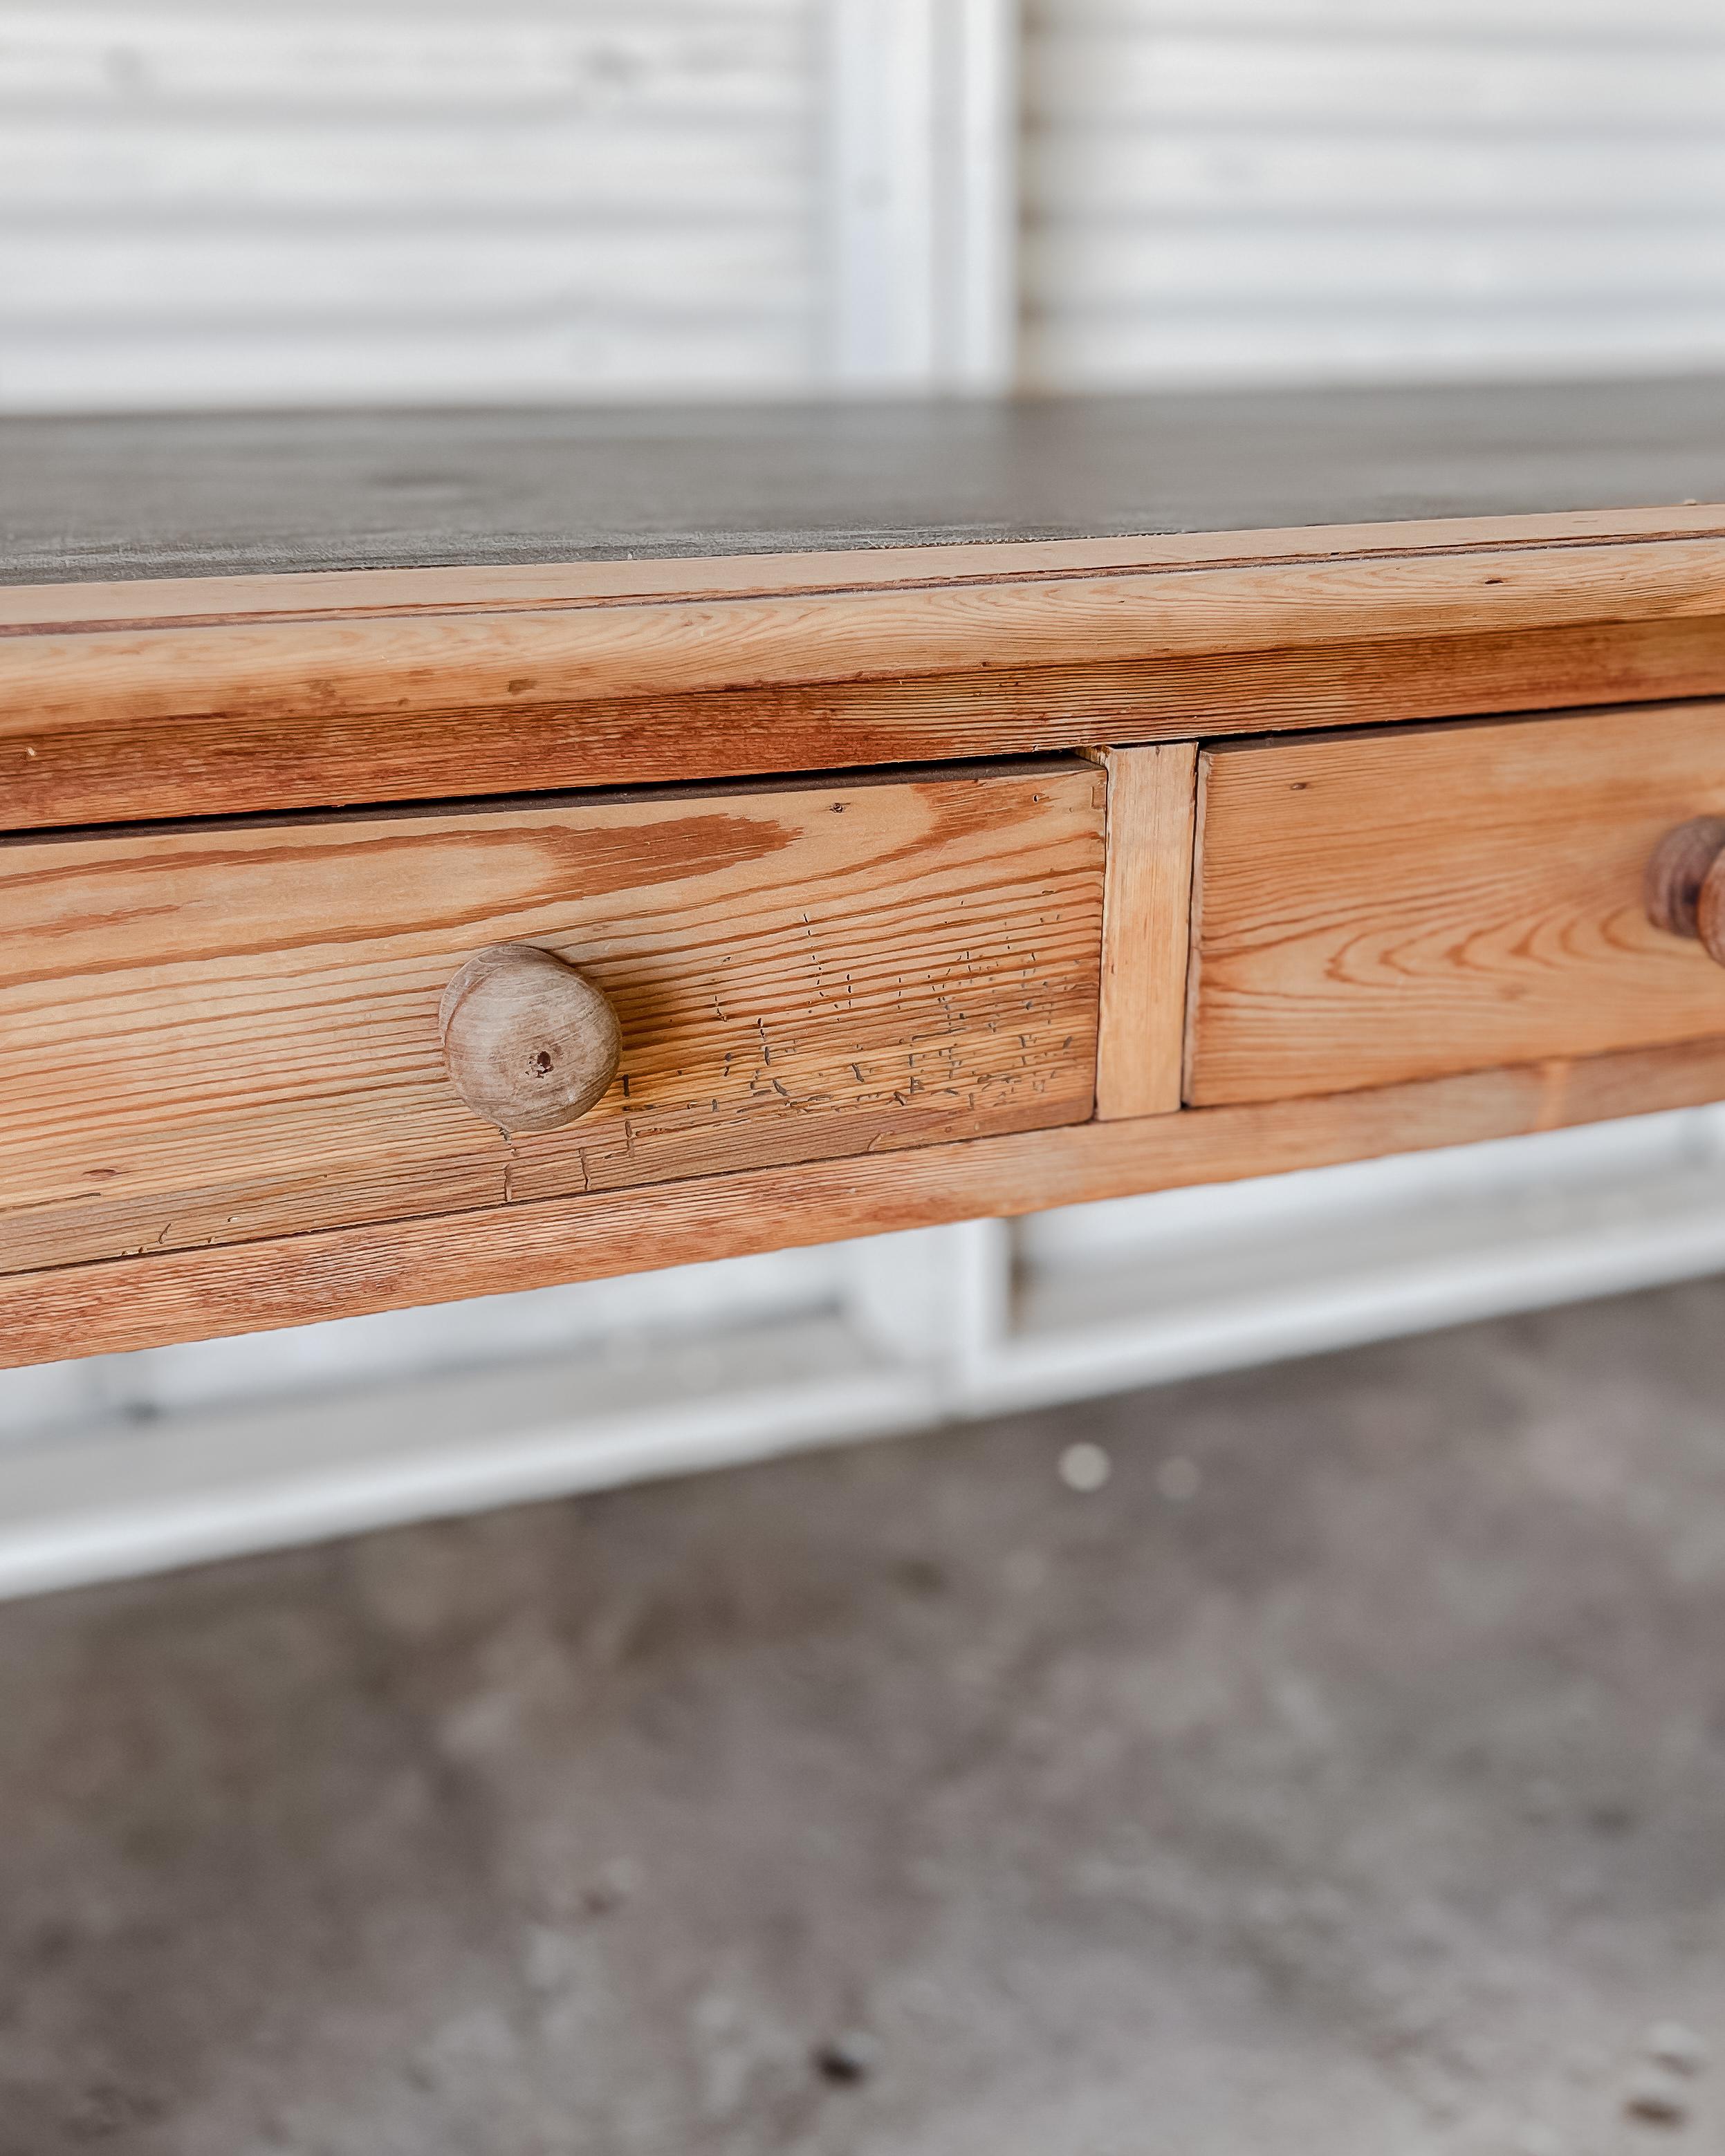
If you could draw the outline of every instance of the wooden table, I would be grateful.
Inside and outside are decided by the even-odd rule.
[[[157,1343],[1524,1132],[1725,1096],[1725,384],[1666,383],[813,409],[7,421],[0,449],[0,1358],[13,1363]]]

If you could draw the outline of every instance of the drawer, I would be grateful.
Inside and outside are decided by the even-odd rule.
[[[1081,1121],[1093,1094],[1103,880],[1104,773],[1076,759],[833,782],[12,840],[0,845],[0,1268],[14,1269],[579,1192]],[[533,946],[572,963],[610,999],[620,1028],[620,1066],[598,1102],[564,1128],[506,1134],[465,1106],[443,1064],[439,1008],[451,976],[482,946]]]
[[[1216,748],[1202,757],[1185,1097],[1208,1105],[1340,1091],[1453,1072],[1725,1035],[1725,973],[1697,944],[1652,927],[1644,909],[1643,878],[1648,858],[1665,832],[1697,814],[1725,812],[1725,705],[1711,703],[1285,740]]]

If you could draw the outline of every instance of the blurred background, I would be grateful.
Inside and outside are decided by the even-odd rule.
[[[0,0],[0,409],[16,413],[317,405],[1033,393],[1178,386],[1706,371],[1725,362],[1725,18],[1715,0]],[[15,1593],[1245,1363],[1725,1266],[1725,1122],[1711,1110],[1485,1148],[761,1259],[0,1377],[0,1592]]]
[[[10,410],[826,394],[840,390],[1138,388],[1155,383],[1685,368],[1725,354],[1725,22],[1710,0],[10,0],[0,11],[1,396]]]

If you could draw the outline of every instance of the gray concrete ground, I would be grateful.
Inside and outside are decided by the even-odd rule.
[[[0,2153],[155,2156],[1573,2156],[1725,2149],[1725,1287],[1712,1283],[1049,1414],[12,1606],[0,1623]],[[1113,1476],[1089,1495],[1062,1481],[1061,1455],[1077,1442],[1105,1449]]]

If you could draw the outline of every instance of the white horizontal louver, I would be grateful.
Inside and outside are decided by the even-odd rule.
[[[1725,10],[1711,0],[1031,0],[1026,61],[1025,372],[1038,386],[1682,367],[1725,357]]]
[[[0,407],[18,410],[723,393],[806,382],[821,334],[819,0],[538,0],[158,1],[0,5]]]

